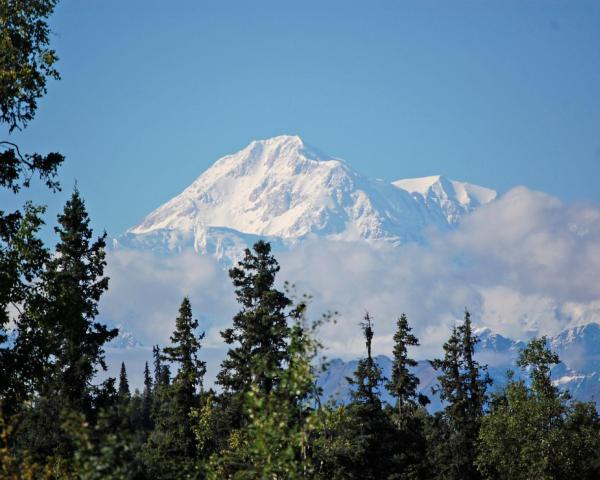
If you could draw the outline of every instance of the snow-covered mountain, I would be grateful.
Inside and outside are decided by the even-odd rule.
[[[129,331],[122,324],[118,324],[114,326],[119,329],[118,335],[114,339],[107,343],[107,348],[118,349],[133,349],[138,348],[144,346],[142,342],[137,339],[133,332]]]
[[[458,223],[463,216],[480,206],[488,203],[495,199],[497,195],[494,190],[467,183],[450,180],[441,175],[425,177],[396,180],[392,184],[412,194],[415,200],[424,202],[429,209],[442,215],[444,221],[451,225]]]
[[[188,250],[215,257],[228,266],[239,259],[244,249],[261,238],[270,241],[275,251],[281,251],[313,237],[342,241],[363,240],[374,245],[382,243],[396,245],[412,242],[425,242],[428,229],[453,230],[466,215],[496,199],[496,192],[490,189],[437,176],[403,179],[390,182],[368,178],[355,171],[343,160],[327,155],[308,145],[298,136],[279,136],[270,139],[254,141],[238,152],[219,159],[180,194],[146,216],[141,222],[113,240],[113,248],[149,250],[169,255]],[[553,370],[556,383],[571,390],[575,397],[581,399],[600,398],[600,325],[592,323],[567,330],[549,340],[564,361]],[[478,331],[481,341],[478,347],[479,360],[490,366],[490,373],[498,386],[504,382],[506,369],[513,368],[517,354],[524,345],[485,329]],[[356,363],[335,360],[321,382],[327,396],[345,399],[349,394],[345,378],[352,373]],[[422,361],[417,368],[424,389],[428,390],[437,377],[427,361]],[[124,332],[112,343],[113,348],[134,348],[139,345],[131,333]],[[391,366],[389,358],[379,357],[385,373]]]
[[[244,248],[263,237],[281,248],[313,235],[342,240],[364,239],[371,242],[383,241],[395,244],[422,240],[425,228],[451,229],[463,215],[496,198],[494,190],[451,180],[438,176],[388,182],[370,179],[356,172],[345,161],[327,155],[308,145],[298,136],[279,136],[266,140],[254,141],[237,153],[220,158],[180,194],[157,209],[113,242],[114,247],[142,248],[167,253],[193,248],[197,253],[213,255],[221,259],[235,259]]]

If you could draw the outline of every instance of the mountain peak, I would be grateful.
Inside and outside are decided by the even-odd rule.
[[[324,162],[335,160],[339,163],[343,163],[309,145],[300,137],[296,135],[281,135],[265,139],[254,140],[238,152],[223,157],[218,160],[196,180],[196,184],[201,178],[215,178],[224,176],[233,177],[245,177],[256,174],[272,172],[275,167],[281,171],[291,170],[297,172],[305,170],[314,162]]]
[[[401,179],[393,182],[394,186],[424,200],[426,204],[435,204],[443,211],[449,224],[454,224],[458,222],[463,214],[468,213],[480,206],[489,203],[497,197],[497,191],[468,183],[452,180],[440,175],[424,177]]]
[[[238,152],[220,158],[180,194],[151,213],[122,237],[121,244],[143,245],[164,251],[177,251],[190,247],[199,252],[232,250],[251,238],[264,237],[292,242],[310,235],[316,235],[339,240],[385,240],[395,244],[410,241],[422,241],[425,227],[435,225],[442,229],[451,228],[466,213],[495,196],[493,191],[472,185],[453,181],[439,175],[420,179],[399,180],[393,184],[369,179],[356,172],[342,160],[330,156],[309,145],[298,135],[281,135],[253,141]]]
[[[424,195],[436,184],[444,183],[448,180],[441,175],[433,175],[431,176],[419,177],[396,180],[393,184],[411,193],[418,193]]]
[[[288,145],[301,147],[304,146],[304,142],[302,138],[297,135],[293,135],[284,134],[276,136],[265,139],[253,140],[250,144],[259,144],[282,145]]]

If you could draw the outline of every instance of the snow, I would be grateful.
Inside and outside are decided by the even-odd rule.
[[[492,201],[498,196],[494,190],[480,186],[448,179],[440,175],[432,176],[417,178],[401,179],[393,182],[394,186],[411,194],[416,198],[420,198],[427,204],[439,208],[449,224],[458,223],[463,216],[478,207]]]
[[[411,193],[418,193],[422,195],[426,195],[432,186],[436,183],[440,181],[441,177],[440,175],[434,175],[436,176],[431,176],[415,178],[401,179],[393,182],[394,185],[407,191]]]
[[[343,160],[330,156],[307,144],[298,136],[281,135],[270,139],[254,141],[238,152],[219,159],[180,194],[155,210],[114,242],[115,247],[151,248],[174,252],[190,247],[201,253],[219,251],[218,256],[231,256],[246,240],[265,237],[287,243],[313,235],[341,240],[361,238],[368,241],[386,241],[395,244],[422,240],[425,228],[432,226],[443,230],[453,228],[464,215],[495,198],[496,194],[493,190],[436,176],[390,182],[370,179],[356,172]]]

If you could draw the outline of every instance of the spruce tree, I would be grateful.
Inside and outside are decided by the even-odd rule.
[[[162,359],[172,363],[178,364],[178,371],[173,381],[173,385],[187,410],[192,407],[197,389],[202,387],[202,383],[206,370],[206,363],[198,359],[198,354],[201,347],[200,341],[204,338],[204,332],[197,335],[198,321],[192,317],[191,303],[187,297],[182,302],[176,322],[175,330],[170,338],[172,345],[163,349]]]
[[[316,478],[310,456],[310,438],[315,432],[319,414],[314,408],[317,394],[315,369],[312,363],[322,344],[315,338],[316,330],[321,324],[321,319],[308,326],[305,317],[306,304],[303,300],[290,311],[292,323],[288,345],[289,361],[275,372],[279,376],[279,380],[268,394],[260,391],[258,383],[252,386],[252,390],[245,395],[243,407],[249,420],[218,453],[212,455],[207,466],[207,478],[216,480],[226,478],[287,479]],[[212,443],[215,429],[213,406],[206,402],[194,415],[198,420],[196,432],[199,441],[206,447],[208,442]]]
[[[124,362],[122,362],[120,372],[119,379],[118,392],[118,396],[121,402],[125,403],[129,400],[131,396],[129,386],[126,369]]]
[[[356,370],[354,373],[354,378],[347,378],[350,385],[354,387],[352,391],[352,402],[371,406],[375,408],[381,408],[380,393],[379,388],[383,382],[382,371],[372,356],[372,340],[374,335],[373,326],[370,315],[367,312],[364,317],[364,321],[360,323],[365,339],[367,356],[359,360]]]
[[[199,404],[198,389],[202,387],[203,377],[206,371],[205,362],[198,359],[198,354],[201,347],[200,341],[204,338],[204,333],[197,334],[198,321],[193,318],[189,300],[186,296],[181,304],[169,347],[164,347],[161,356],[157,347],[155,351],[159,358],[155,359],[160,381],[155,388],[155,394],[158,400],[153,417],[155,426],[148,439],[145,449],[146,463],[152,476],[156,478],[172,478],[177,475],[181,476],[192,475],[196,468],[197,454],[196,441],[191,418],[192,409]],[[165,383],[165,365],[160,364],[160,359],[178,365],[178,370],[171,384]]]
[[[56,247],[56,254],[49,262],[43,276],[45,299],[43,317],[52,354],[55,358],[52,377],[53,383],[52,387],[63,400],[74,409],[88,413],[91,406],[91,383],[98,369],[106,369],[103,346],[118,334],[116,329],[109,330],[104,324],[95,321],[100,297],[108,289],[108,278],[104,277],[106,233],[94,240],[84,202],[76,188],[58,219],[59,225],[54,228],[60,240]]]
[[[394,335],[392,374],[386,385],[388,391],[396,400],[394,408],[390,407],[386,410],[393,420],[397,430],[396,437],[401,446],[394,454],[394,463],[397,473],[395,478],[428,478],[427,443],[425,429],[428,414],[423,407],[429,403],[429,399],[425,395],[417,393],[419,378],[410,370],[419,364],[408,356],[408,347],[419,346],[419,341],[413,334],[406,315],[402,314],[397,321],[397,329]]]
[[[103,345],[117,334],[117,330],[110,330],[104,325],[95,321],[100,297],[107,288],[108,280],[103,274],[105,263],[105,235],[94,240],[84,202],[76,189],[58,219],[58,225],[55,230],[59,237],[55,255],[46,261],[37,293],[28,298],[18,322],[19,336],[17,342],[17,351],[26,351],[34,346],[31,364],[41,366],[40,375],[33,375],[34,387],[39,396],[24,414],[18,433],[17,443],[37,458],[53,455],[69,456],[72,449],[72,442],[62,427],[62,413],[68,410],[70,414],[82,414],[88,422],[95,422],[98,410],[110,403],[110,395],[106,395],[106,389],[92,384],[98,368],[105,369]]]
[[[161,384],[162,363],[159,345],[153,345],[153,356],[154,378],[154,385],[157,386]]]
[[[148,363],[146,361],[144,371],[144,387],[142,401],[142,405],[141,420],[142,428],[146,431],[150,430],[153,426],[152,422],[151,417],[153,398],[153,384]]]
[[[476,419],[480,419],[484,413],[484,408],[487,398],[486,392],[488,387],[492,382],[487,372],[487,366],[482,366],[474,360],[475,349],[478,339],[473,332],[470,314],[467,309],[465,311],[464,321],[458,328],[462,338],[462,352],[466,377],[466,383],[467,401],[469,418]],[[477,435],[479,422],[477,421],[472,424],[473,430],[473,436]]]
[[[284,293],[275,288],[275,279],[280,267],[271,253],[271,246],[268,242],[260,241],[254,245],[252,250],[246,248],[244,258],[228,272],[235,288],[236,298],[242,309],[234,316],[233,327],[221,332],[224,341],[231,346],[217,376],[217,383],[223,387],[227,414],[232,428],[239,428],[243,422],[242,407],[244,394],[251,391],[251,385],[256,385],[262,394],[268,395],[278,383],[282,366],[288,359],[287,342],[290,330],[287,324],[287,309],[292,303]]]
[[[17,351],[30,354],[32,362],[40,371],[31,378],[37,383],[32,387],[41,394],[58,400],[66,406],[89,415],[95,391],[92,381],[99,368],[106,370],[103,345],[117,335],[117,329],[110,330],[103,324],[95,321],[100,297],[108,287],[108,278],[104,277],[105,257],[105,234],[94,240],[84,202],[76,188],[58,218],[58,226],[54,228],[59,238],[54,255],[46,260],[36,293],[28,297],[17,323],[18,332]]]
[[[410,369],[415,367],[419,364],[413,359],[408,356],[408,347],[419,346],[419,340],[413,335],[406,316],[403,313],[397,321],[397,329],[393,337],[394,341],[392,371],[392,378],[386,383],[386,387],[390,393],[396,400],[396,407],[400,420],[407,413],[406,410],[412,410],[418,405],[424,405],[428,403],[428,399],[423,395],[418,394],[417,390],[420,380]]]
[[[388,415],[383,411],[380,396],[380,387],[384,381],[381,370],[372,354],[372,343],[374,335],[373,325],[370,315],[366,313],[360,325],[365,339],[366,357],[360,359],[353,378],[347,378],[352,388],[352,400],[343,417],[339,419],[329,440],[325,439],[317,442],[320,449],[331,453],[323,455],[317,451],[317,457],[322,464],[321,468],[323,476],[338,479],[374,479],[386,478],[394,472],[394,454],[400,448],[394,427]]]
[[[154,378],[152,393],[152,416],[156,415],[159,409],[160,405],[167,393],[167,390],[170,384],[170,370],[169,366],[162,363],[161,348],[157,345],[153,345],[153,356]]]
[[[474,359],[475,346],[478,340],[473,333],[469,311],[465,310],[465,316],[462,324],[453,328],[450,338],[444,345],[444,358],[431,361],[432,366],[442,374],[438,377],[440,398],[445,404],[441,426],[445,436],[449,432],[450,437],[442,436],[434,447],[438,449],[437,454],[445,460],[438,462],[440,478],[467,480],[478,479],[480,475],[475,467],[476,445],[480,425],[484,412],[487,387],[491,383],[486,367],[481,367]],[[447,429],[443,425],[445,421]]]

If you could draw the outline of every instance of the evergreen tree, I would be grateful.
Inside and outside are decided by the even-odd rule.
[[[178,364],[178,370],[171,384],[165,384],[165,366],[156,359],[157,369],[161,371],[158,385],[155,390],[159,401],[153,416],[155,427],[148,439],[145,449],[146,465],[154,478],[172,478],[176,475],[193,475],[196,470],[197,452],[196,441],[191,418],[191,412],[199,403],[197,390],[201,386],[206,369],[205,362],[199,360],[198,355],[204,333],[197,334],[198,322],[193,318],[189,298],[184,298],[179,310],[175,328],[171,338],[171,346],[164,348],[159,359]]]
[[[279,380],[282,366],[288,359],[287,341],[289,337],[286,310],[292,303],[285,294],[274,287],[275,278],[280,267],[271,253],[271,245],[260,240],[254,245],[253,250],[246,249],[244,258],[233,268],[229,271],[241,309],[233,318],[233,327],[220,332],[224,341],[231,346],[217,376],[217,383],[223,387],[230,425],[235,429],[242,425],[243,396],[251,390],[252,385],[257,385],[260,392],[266,395],[275,388]]]
[[[198,321],[192,317],[191,305],[187,296],[182,302],[176,322],[175,330],[171,337],[172,346],[163,348],[162,359],[180,365],[173,383],[185,409],[189,409],[193,404],[197,388],[202,388],[202,382],[206,369],[206,362],[198,360],[198,353],[201,347],[200,341],[204,338],[204,332],[198,335],[195,332],[198,327]]]
[[[103,276],[105,264],[105,234],[93,241],[88,216],[83,199],[76,188],[59,218],[59,226],[54,228],[60,240],[56,247],[56,254],[49,262],[43,276],[45,297],[43,317],[51,353],[55,357],[51,387],[66,403],[77,411],[89,412],[91,403],[91,382],[99,367],[105,370],[103,345],[117,335],[117,329],[109,330],[105,325],[94,321],[97,314],[100,297],[108,289],[108,278]]]
[[[445,402],[443,417],[440,421],[441,432],[445,432],[432,447],[438,457],[439,478],[467,480],[481,478],[475,466],[476,444],[480,423],[484,413],[487,386],[491,383],[485,367],[481,367],[474,359],[474,350],[478,338],[473,334],[469,311],[465,311],[464,322],[459,326],[453,328],[450,338],[444,345],[444,358],[431,361],[432,366],[442,374],[438,377],[440,399]]]
[[[93,386],[92,381],[99,368],[105,369],[103,345],[117,334],[117,330],[108,330],[106,326],[95,321],[98,302],[109,281],[103,274],[105,264],[104,253],[104,235],[92,242],[92,233],[84,203],[76,189],[58,219],[59,224],[55,229],[59,237],[55,255],[48,260],[40,276],[42,281],[35,295],[29,297],[18,320],[17,352],[33,352],[31,363],[37,371],[30,379],[36,383],[33,387],[40,397],[23,412],[23,419],[17,432],[17,444],[38,459],[55,455],[70,456],[73,444],[62,427],[62,413],[68,410],[74,413],[81,413],[90,421],[95,421],[95,413],[105,401],[104,388]]]
[[[164,390],[168,389],[168,388],[171,384],[171,370],[169,365],[162,365],[160,371],[158,387]]]
[[[406,315],[402,314],[397,321],[397,329],[394,336],[392,375],[386,386],[391,395],[396,399],[395,408],[388,411],[397,429],[398,442],[403,446],[394,453],[394,461],[397,472],[395,478],[409,479],[428,478],[425,425],[429,415],[423,407],[429,403],[429,399],[424,395],[417,393],[419,378],[410,369],[415,367],[419,364],[408,356],[408,347],[419,346],[419,341],[413,334]]]
[[[154,377],[154,385],[157,386],[161,384],[162,366],[162,362],[161,358],[160,349],[158,345],[153,345],[153,355]]]
[[[160,409],[160,405],[166,396],[168,388],[170,384],[170,369],[168,365],[162,365],[161,351],[159,346],[155,345],[153,348],[154,381],[152,392],[152,413],[151,417],[154,417]]]
[[[492,382],[487,372],[487,366],[482,366],[474,360],[475,349],[478,339],[474,334],[472,330],[472,324],[469,311],[465,310],[464,322],[458,328],[462,338],[462,353],[466,378],[466,386],[468,413],[469,418],[474,419],[480,419],[484,412],[484,408],[487,398],[486,394],[487,388]],[[478,423],[477,421],[472,424],[473,428],[472,434],[476,436],[478,431]]]
[[[372,341],[374,334],[372,322],[369,314],[365,313],[364,321],[360,324],[364,335],[367,353],[366,357],[359,360],[356,371],[354,373],[354,378],[347,378],[350,385],[354,387],[352,393],[352,399],[354,403],[362,404],[377,408],[381,408],[380,393],[379,388],[383,382],[382,371],[372,356]]]
[[[124,362],[122,362],[120,372],[119,379],[118,392],[118,396],[121,401],[125,403],[129,400],[131,396],[127,376],[126,368]]]
[[[144,371],[144,387],[142,401],[141,423],[144,430],[147,431],[151,430],[153,426],[151,418],[153,398],[153,384],[148,363],[146,361]]]
[[[380,368],[372,355],[373,326],[370,315],[367,313],[360,325],[364,336],[367,355],[359,361],[353,378],[346,378],[352,387],[352,401],[347,408],[343,408],[344,414],[340,417],[334,412],[325,412],[325,429],[320,432],[321,438],[316,439],[315,454],[320,474],[323,478],[342,479],[388,479],[395,471],[394,455],[400,448],[396,431],[389,416],[383,411],[380,396],[380,387],[384,380]]]
[[[425,405],[430,401],[423,395],[417,394],[417,390],[420,380],[410,369],[415,367],[419,364],[408,356],[408,347],[419,346],[419,340],[413,335],[406,316],[403,313],[397,322],[397,330],[393,337],[394,341],[392,372],[392,378],[387,382],[386,386],[391,395],[396,399],[396,407],[400,420],[407,413],[406,410],[413,410],[418,404]]]
[[[241,429],[235,431],[226,447],[211,457],[207,470],[208,479],[237,478],[255,478],[290,479],[313,478],[313,465],[311,461],[309,440],[316,428],[318,413],[314,408],[317,393],[315,371],[312,362],[321,347],[315,336],[320,320],[309,326],[305,320],[305,303],[301,302],[289,313],[294,322],[290,330],[287,354],[289,359],[282,367],[275,366],[279,380],[268,393],[261,391],[258,384],[253,385],[251,391],[245,394],[243,407],[249,420]],[[196,430],[198,441],[203,442],[207,441],[206,428],[210,429],[214,416],[211,412],[210,403],[195,413],[199,421]]]

